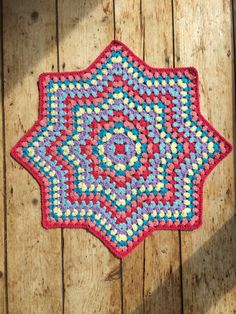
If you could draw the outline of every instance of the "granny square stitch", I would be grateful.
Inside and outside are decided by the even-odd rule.
[[[12,156],[30,172],[40,184],[42,201],[42,220],[44,228],[85,228],[89,230],[104,242],[116,256],[123,258],[150,234],[157,229],[189,230],[198,228],[202,222],[202,210],[203,184],[206,177],[211,171],[231,150],[231,146],[206,120],[199,111],[198,73],[193,67],[160,69],[151,67],[140,59],[127,47],[119,41],[112,41],[91,65],[83,71],[54,73],[42,73],[39,78],[40,106],[38,120],[11,151]]]

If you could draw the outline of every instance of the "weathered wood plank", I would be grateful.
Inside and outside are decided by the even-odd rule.
[[[93,235],[83,230],[64,230],[64,272],[65,294],[65,313],[120,313],[121,308],[120,267],[120,261],[110,253],[108,249]],[[114,28],[112,12],[113,8],[112,1],[108,0],[84,1],[72,1],[59,1],[58,6],[59,36],[59,50],[60,70],[74,70],[84,68],[90,64],[113,38]]]
[[[123,309],[124,313],[142,313],[143,309],[143,282],[144,248],[144,244],[142,243],[130,254],[122,261],[122,272],[123,294]],[[129,1],[123,0],[115,0],[115,37],[129,46],[139,57],[143,58],[143,44],[141,10],[141,1],[137,1],[133,0]]]
[[[4,143],[3,120],[3,113],[2,92],[3,94],[2,87],[2,72],[3,74],[2,63],[0,66],[0,95],[1,99],[0,104],[1,102],[0,121],[0,149],[1,147],[0,154],[0,313],[5,313],[6,311],[6,305],[5,300],[6,302],[5,293],[6,295],[5,286],[6,275],[5,270],[5,243],[4,234],[5,230],[4,221],[5,223],[4,204],[4,162],[3,158],[4,154],[4,148],[3,143]],[[0,43],[0,60],[2,60],[2,40]],[[0,25],[2,25],[2,12],[0,12]],[[2,29],[0,35],[1,37],[2,35]],[[0,11],[2,11],[2,8],[0,8]]]
[[[235,79],[236,71],[236,1],[234,0],[232,0],[232,13],[233,33],[234,36],[233,37],[234,53],[234,87],[236,90],[236,83]]]
[[[56,61],[55,22],[55,1],[5,0],[3,4],[3,18],[4,31],[3,35],[4,45],[4,75],[6,143],[7,187],[7,240],[8,262],[8,289],[9,313],[61,313],[61,253],[60,230],[54,230],[46,231],[41,225],[41,212],[39,187],[30,174],[16,163],[9,155],[10,149],[31,126],[37,118],[38,110],[38,95],[37,80],[40,72],[53,70]]]
[[[184,313],[233,313],[236,307],[235,300],[235,241],[236,225],[234,217],[235,207],[234,177],[235,172],[232,152],[213,172],[207,180],[204,189],[204,196],[203,227],[193,232],[182,232],[183,280],[184,302]],[[217,129],[232,142],[234,118],[233,103],[233,80],[232,25],[231,2],[220,0],[189,2],[179,0],[174,1],[176,62],[177,66],[190,65],[196,66],[199,72],[200,82],[200,92],[202,112]]]
[[[145,240],[145,266],[144,287],[145,313],[181,313],[181,288],[180,267],[179,237],[178,232],[168,231],[157,231]],[[145,49],[144,56],[146,62],[155,67],[173,67],[173,51],[172,16],[172,4],[170,0],[158,1],[144,0],[142,6],[142,10],[144,34],[144,45]]]

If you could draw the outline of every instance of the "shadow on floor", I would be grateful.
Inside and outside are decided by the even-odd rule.
[[[236,220],[234,216],[229,220],[201,247],[185,262],[183,264],[183,283],[184,313],[206,313],[228,292],[233,288],[236,283],[235,269],[236,261]],[[148,314],[158,314],[155,310],[161,306],[157,306],[157,305],[161,298],[165,296],[172,282],[176,282],[177,276],[179,279],[179,268],[175,273],[171,274],[152,294],[145,298],[144,310]],[[142,304],[131,314],[139,314],[143,313],[143,304]],[[161,314],[166,313],[164,307]],[[183,246],[181,250],[185,250]]]
[[[185,313],[206,313],[215,304],[228,292],[232,289],[235,284],[235,268],[236,261],[235,254],[236,224],[235,217],[233,217],[220,229],[200,248],[183,264],[183,276],[184,288],[183,293],[184,297]],[[49,2],[45,1],[39,5],[35,3],[35,10],[28,11],[27,3],[32,3],[31,0],[10,0],[5,2],[3,14],[12,15],[9,24],[8,23],[8,16],[4,18],[3,31],[4,35],[3,42],[4,55],[9,54],[13,54],[7,59],[12,61],[10,65],[4,65],[6,75],[17,67],[16,75],[11,76],[12,80],[7,82],[7,87],[6,91],[10,93],[14,86],[24,79],[41,59],[51,53],[52,45],[56,50],[56,7],[52,4],[48,5]],[[147,314],[157,314],[155,310],[157,302],[168,292],[168,288],[178,275],[179,278],[179,270],[169,276],[152,294],[145,298],[145,302],[144,307]],[[49,37],[50,43],[47,45],[44,38],[43,48],[41,48],[40,38],[37,37],[37,31],[41,26],[43,15],[47,16],[47,21],[43,20],[49,28],[54,27],[53,38]],[[82,0],[78,0],[80,9],[80,19],[87,18],[91,12],[92,3],[94,8],[100,4],[101,0],[86,1]],[[27,59],[27,55],[23,57],[27,50],[27,44],[31,40],[35,45],[35,57],[31,59]],[[9,41],[16,40],[11,47],[15,44],[15,50],[8,51]],[[78,21],[67,21],[72,30],[76,27]],[[143,305],[139,305],[133,314],[143,313]],[[22,32],[19,32],[20,40],[13,35],[17,28],[22,28]],[[44,70],[57,70],[57,66],[55,63],[51,69],[41,69]],[[27,27],[31,29],[29,35],[25,31]],[[26,65],[20,63],[25,59]],[[52,9],[52,12],[48,12],[48,8]],[[166,313],[164,308],[161,314]],[[60,40],[64,40],[63,39],[59,33]],[[70,36],[69,32],[65,35]],[[35,73],[36,77],[39,73]]]
[[[20,1],[16,0],[7,0],[3,2],[2,10],[3,22],[2,28],[3,44],[3,59],[5,84],[4,85],[5,96],[12,91],[17,84],[21,84],[26,76],[35,78],[35,87],[38,86],[36,82],[40,72],[58,71],[57,56],[57,39],[59,39],[59,45],[78,25],[84,18],[93,20],[93,13],[100,4],[101,7],[101,0],[95,0],[91,1],[77,0],[76,3],[74,17],[68,20],[64,17],[71,15],[73,6],[73,0],[67,0],[68,6],[63,5],[64,1],[38,1],[24,0]],[[112,8],[107,8],[102,6],[103,18],[105,23],[110,18],[113,22],[112,12]],[[62,23],[62,18],[64,24],[66,23],[67,33],[63,32],[63,25],[61,28],[62,32],[58,34],[57,23]],[[47,62],[47,57],[54,55],[50,58],[51,63]],[[57,16],[57,8],[61,15]],[[91,41],[91,49],[94,47]],[[63,72],[63,64],[60,65]],[[44,58],[45,64],[41,62]],[[40,62],[40,67],[36,67]],[[85,64],[84,68],[89,65]]]

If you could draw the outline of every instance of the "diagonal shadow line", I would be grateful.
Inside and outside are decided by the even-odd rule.
[[[46,23],[50,29],[51,27],[55,29],[55,34],[47,40],[52,42],[56,52],[57,48],[57,36],[56,21],[57,17],[56,14],[57,0],[55,0],[55,7],[47,5],[47,1],[43,2],[39,10],[37,3],[35,6],[37,9],[31,11],[27,9],[27,0],[20,1],[16,0],[12,0],[8,2],[4,0],[3,11],[3,16],[7,16],[3,19],[3,34],[4,42],[3,53],[4,51],[3,59],[6,54],[12,54],[12,60],[14,60],[14,64],[4,64],[4,70],[9,73],[12,70],[13,66],[18,68],[16,75],[12,76],[12,80],[7,82],[8,85],[5,91],[5,96],[18,84],[24,80],[24,78],[30,74],[35,76],[36,80],[41,72],[50,71],[57,71],[57,59],[51,66],[51,68],[44,68],[38,73],[33,73],[32,71],[41,60],[51,53],[52,48],[52,44],[44,44],[42,49],[37,49],[37,53],[35,58],[27,58],[27,66],[16,61],[19,60],[24,60],[27,49],[27,41],[35,42],[37,47],[39,46],[38,42],[41,38],[37,36],[38,27]],[[92,6],[91,1],[85,0],[77,0],[77,2],[81,8],[78,19],[73,19],[69,21],[67,26],[71,27],[70,31],[65,34],[60,34],[60,40],[62,41],[66,37],[77,27],[79,22],[86,18],[90,18],[92,8],[93,12],[101,3],[101,0],[92,0]],[[6,51],[4,47],[9,47],[8,42],[11,42],[15,36],[12,36],[16,29],[21,29],[22,25],[24,29],[26,24],[31,29],[35,28],[35,32],[31,30],[30,34],[37,34],[33,37],[24,31],[20,32],[19,35],[24,43],[25,48],[23,49],[19,48],[16,42],[14,51]],[[10,25],[6,18],[8,16],[14,17],[14,25]],[[104,12],[105,18],[109,13],[106,7],[102,7]],[[48,12],[50,6],[53,12]],[[27,16],[25,12],[29,11]],[[84,67],[87,67],[86,63]],[[7,30],[7,36],[6,33],[6,28]],[[47,17],[45,21],[45,16]]]
[[[203,273],[195,275],[195,277],[190,278],[194,287],[194,294],[199,307],[199,313],[205,313],[213,304],[217,302],[220,297],[234,286],[235,282],[235,275],[233,272],[233,267],[235,260],[235,253],[232,249],[234,245],[231,241],[235,241],[236,225],[234,216],[219,230],[211,238],[182,265],[184,280],[187,280],[188,272],[192,265],[198,264],[199,265],[212,263],[210,264],[214,265],[211,269],[216,270],[212,277],[206,279]],[[172,282],[175,282],[176,277],[179,276],[179,269],[174,273],[169,275],[169,276],[150,296],[146,297],[145,303],[151,303],[155,306],[159,299],[165,296]],[[40,55],[37,55],[37,58],[33,60],[28,60],[28,68],[24,67],[16,73],[21,73],[19,78],[16,74],[7,89],[9,91],[24,78],[40,59],[45,57],[50,52],[51,46],[48,44],[48,49],[39,51]],[[33,28],[34,23],[40,23],[40,16],[44,14],[44,7],[42,6],[39,16],[34,12],[30,12],[29,17],[29,21]],[[19,1],[15,0],[12,6],[12,10],[16,15],[16,12],[20,12],[19,8]],[[83,6],[83,16],[79,18],[86,18],[90,12],[89,7]],[[16,17],[16,25],[10,29],[14,32],[15,28],[20,26],[18,20],[20,17],[20,13]],[[140,305],[132,314],[142,313],[143,305]],[[77,25],[76,20],[74,23],[70,23],[72,32]],[[93,1],[94,9],[101,2],[98,0]],[[222,270],[222,264],[226,256],[228,260],[224,268]],[[4,41],[9,40],[13,40],[11,36],[4,37]],[[213,248],[222,246],[220,250],[214,250]],[[203,295],[202,291],[209,291],[213,291]],[[191,299],[187,304],[195,302],[195,299]],[[51,20],[50,23],[56,23],[55,20]],[[83,0],[79,0],[82,6]],[[18,59],[22,58],[18,55],[17,54]],[[147,304],[146,308],[151,308]]]
[[[188,294],[184,297],[185,313],[207,313],[212,306],[217,304],[218,300],[222,297],[234,287],[236,283],[236,216],[234,215],[203,245],[187,260],[182,264],[183,272],[183,281],[185,284],[185,289],[189,287],[193,292]],[[156,311],[158,302],[166,296],[173,282],[176,282],[179,277],[179,268],[174,273],[170,273],[164,282],[155,290],[150,295],[146,295],[144,299],[145,304],[145,308],[149,309],[147,314],[158,314]],[[143,304],[140,304],[131,314],[139,314],[143,313]],[[196,268],[196,265],[199,265],[199,271],[191,274],[191,269]],[[166,313],[164,307],[161,314]]]

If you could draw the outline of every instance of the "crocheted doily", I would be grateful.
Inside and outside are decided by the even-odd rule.
[[[198,73],[193,67],[157,69],[149,66],[131,52],[129,48],[119,41],[112,41],[93,63],[84,71],[53,73],[42,73],[39,78],[40,104],[38,121],[34,125],[13,148],[11,154],[21,164],[36,178],[41,188],[43,226],[47,228],[87,228],[104,242],[114,254],[121,258],[126,255],[156,229],[186,230],[195,229],[202,224],[202,194],[204,181],[209,172],[231,151],[231,146],[206,120],[199,111]]]

